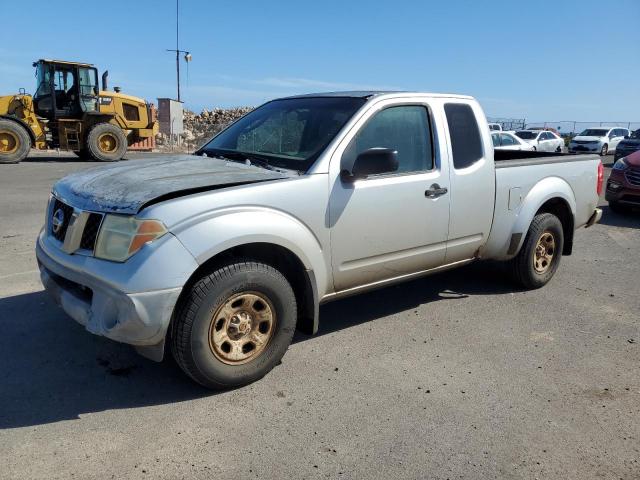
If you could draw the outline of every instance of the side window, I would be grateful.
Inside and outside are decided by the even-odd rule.
[[[398,151],[398,173],[424,171],[433,169],[434,165],[431,140],[431,130],[428,112],[426,106],[410,106],[400,106],[387,108],[375,114],[362,128],[352,140],[344,154],[354,161],[357,155],[371,148],[389,148]]]
[[[454,169],[462,169],[470,166],[482,158],[483,154],[482,143],[479,130],[475,116],[472,109],[469,104],[449,103],[444,106],[450,135],[452,148]]]
[[[517,143],[515,139],[509,135],[505,134],[501,134],[502,145],[505,146],[510,146],[517,145]]]
[[[500,142],[500,135],[498,134],[492,134],[492,139],[493,145],[494,147],[498,147],[501,145]]]
[[[550,140],[554,137],[549,133],[547,132],[543,132],[541,135],[540,139],[543,140]]]

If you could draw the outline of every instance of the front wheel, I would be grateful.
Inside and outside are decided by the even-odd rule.
[[[121,160],[125,155],[128,146],[127,139],[122,129],[115,125],[107,123],[99,123],[91,128],[86,139],[86,146],[82,151],[86,151],[92,159],[99,161],[114,161]]]
[[[543,213],[535,216],[526,235],[524,243],[516,257],[509,261],[513,278],[523,287],[529,289],[540,288],[550,281],[558,268],[562,254],[564,241],[563,228],[561,222],[555,215],[548,213]]]
[[[31,140],[28,133],[23,126],[15,121],[0,119],[0,163],[18,163],[28,156],[31,146]]]
[[[604,144],[601,149],[600,155],[602,156],[606,156],[608,152],[608,145],[606,144]]]
[[[246,385],[261,378],[277,365],[288,348],[295,330],[297,318],[297,309],[295,295],[288,281],[280,271],[268,265],[248,260],[240,260],[220,268],[196,281],[185,293],[172,324],[171,341],[173,356],[184,372],[201,385],[216,390]]]

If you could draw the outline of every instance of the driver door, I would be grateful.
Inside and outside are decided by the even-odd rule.
[[[329,203],[329,226],[331,230],[332,265],[335,290],[339,291],[413,273],[442,265],[445,257],[449,218],[449,175],[447,162],[440,163],[433,145],[435,137],[432,131],[431,111],[427,105],[407,104],[375,109],[351,139],[344,150],[338,149],[332,160],[332,184]],[[343,156],[354,157],[368,149],[377,147],[397,150],[399,171],[370,176],[354,182],[344,182],[338,171]],[[436,184],[444,193],[434,197],[427,194]]]
[[[83,112],[99,111],[99,94],[97,70],[95,68],[81,67],[78,69],[79,85],[79,93],[80,107]]]

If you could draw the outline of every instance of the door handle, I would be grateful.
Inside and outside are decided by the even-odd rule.
[[[445,194],[449,191],[446,187],[441,187],[436,183],[430,186],[425,192],[425,196],[429,198],[436,198]]]

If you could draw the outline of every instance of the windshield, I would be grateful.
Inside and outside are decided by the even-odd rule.
[[[602,137],[607,135],[608,131],[609,130],[603,129],[587,129],[578,135],[581,136],[589,136]]]
[[[360,107],[366,102],[366,98],[338,97],[300,97],[272,101],[251,112],[212,139],[200,151],[208,154],[236,159],[243,156],[251,161],[257,159],[272,166],[301,171],[307,171],[339,131]]]
[[[540,132],[523,131],[519,131],[515,134],[519,137],[526,140],[529,139],[536,139],[539,133]]]

